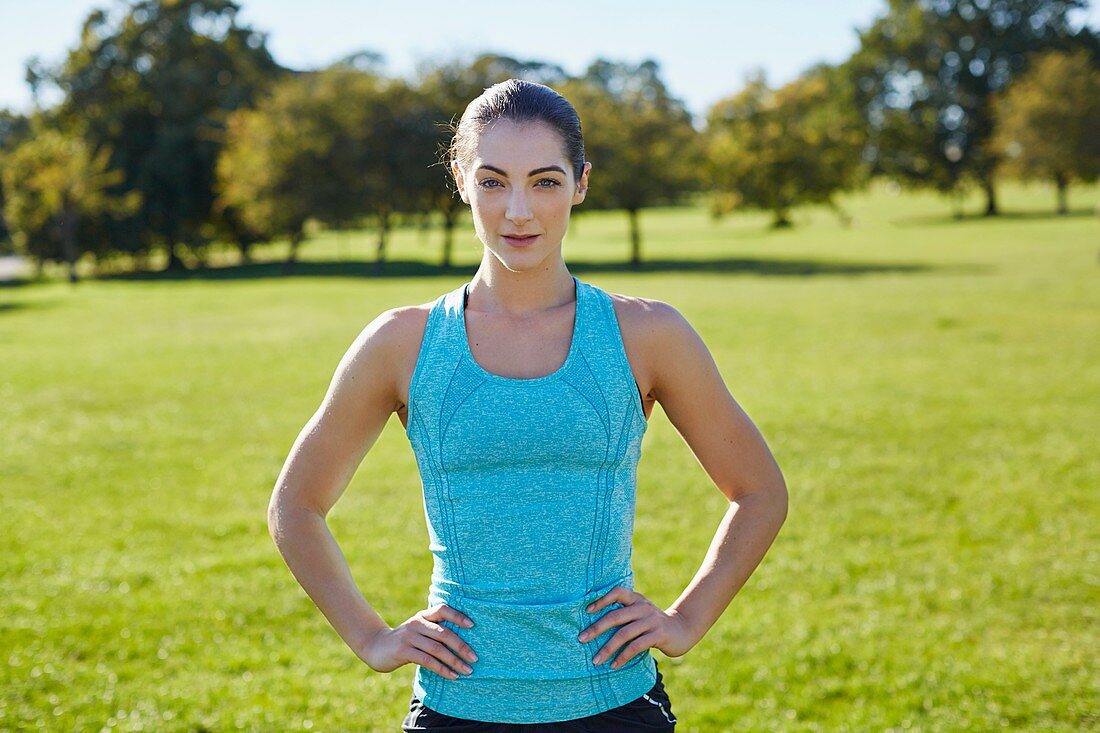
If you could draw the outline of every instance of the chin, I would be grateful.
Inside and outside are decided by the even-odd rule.
[[[495,250],[491,250],[494,257],[504,268],[512,272],[525,272],[541,269],[546,259],[552,256],[553,252],[545,252],[539,253],[529,252],[502,253]]]

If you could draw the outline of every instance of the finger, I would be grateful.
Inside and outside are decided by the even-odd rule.
[[[440,616],[457,624],[468,628],[473,626],[473,621],[468,617],[456,609],[445,604],[439,607]]]
[[[621,646],[644,633],[649,629],[639,628],[637,624],[630,624],[619,629],[597,653],[593,658],[593,663],[597,665],[601,664],[606,660],[611,658]]]
[[[615,659],[610,665],[613,669],[617,669],[625,665],[628,661],[652,646],[658,641],[655,633],[645,633],[638,637],[628,645]]]
[[[417,648],[410,649],[409,656],[409,660],[426,669],[430,669],[440,675],[452,679],[457,679],[459,675],[453,670],[447,667],[439,660],[427,653]]]
[[[441,604],[428,610],[422,617],[433,621],[448,620],[465,627],[473,627],[473,621],[456,609],[445,604]]]
[[[608,629],[628,623],[645,617],[646,611],[636,606],[625,606],[621,608],[613,610],[607,613],[583,631],[578,637],[578,641],[585,642],[594,638]]]
[[[427,637],[436,639],[450,647],[463,656],[471,662],[476,662],[478,657],[475,651],[460,637],[452,630],[430,621],[425,621],[421,626],[422,633]]]
[[[452,669],[463,674],[472,674],[472,668],[441,643],[426,636],[416,636],[409,642],[415,647],[426,652],[434,658],[445,664]]]
[[[586,607],[586,611],[591,613],[597,611],[613,602],[625,603],[624,596],[624,592],[629,592],[629,590],[623,586],[615,586],[605,594],[592,602]]]

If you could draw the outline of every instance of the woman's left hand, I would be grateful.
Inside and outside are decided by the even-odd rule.
[[[641,594],[623,586],[617,586],[585,608],[591,614],[616,601],[624,606],[609,612],[583,631],[579,638],[583,643],[616,626],[622,626],[598,652],[592,662],[599,665],[611,657],[625,644],[627,645],[611,664],[611,668],[618,668],[648,648],[656,648],[669,657],[683,656],[697,641],[688,627],[686,619],[675,611],[663,611]]]

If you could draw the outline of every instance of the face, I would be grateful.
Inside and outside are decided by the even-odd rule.
[[[591,163],[585,163],[580,182],[574,179],[571,164],[566,160],[562,138],[557,131],[542,123],[498,120],[487,128],[479,138],[470,170],[463,170],[455,163],[453,169],[462,200],[470,204],[477,235],[489,252],[507,269],[517,271],[536,269],[549,258],[561,257],[561,244],[567,229],[572,206],[584,200]]]

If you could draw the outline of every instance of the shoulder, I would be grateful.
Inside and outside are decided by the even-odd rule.
[[[403,342],[413,339],[418,341],[426,326],[433,302],[395,307],[382,312],[363,328],[362,334],[387,345],[399,347]]]
[[[678,309],[664,301],[609,292],[627,356],[639,387],[646,400],[652,401],[660,398],[661,391],[678,378],[678,373],[695,357],[707,360],[706,349],[696,331]]]
[[[407,385],[417,358],[433,302],[392,308],[380,313],[362,328],[345,354],[338,371],[339,381],[358,383],[362,388],[385,392],[397,409],[405,404]]]
[[[695,333],[691,325],[678,309],[666,302],[659,300],[608,292],[614,308],[624,339],[632,337],[650,343],[660,343],[667,339],[681,338]]]
[[[428,315],[431,310],[432,303],[423,303],[418,305],[404,306],[383,310],[360,331],[353,345],[355,351],[369,350],[381,354],[392,352],[396,354],[409,347],[410,342],[416,341],[418,346],[428,321]]]

